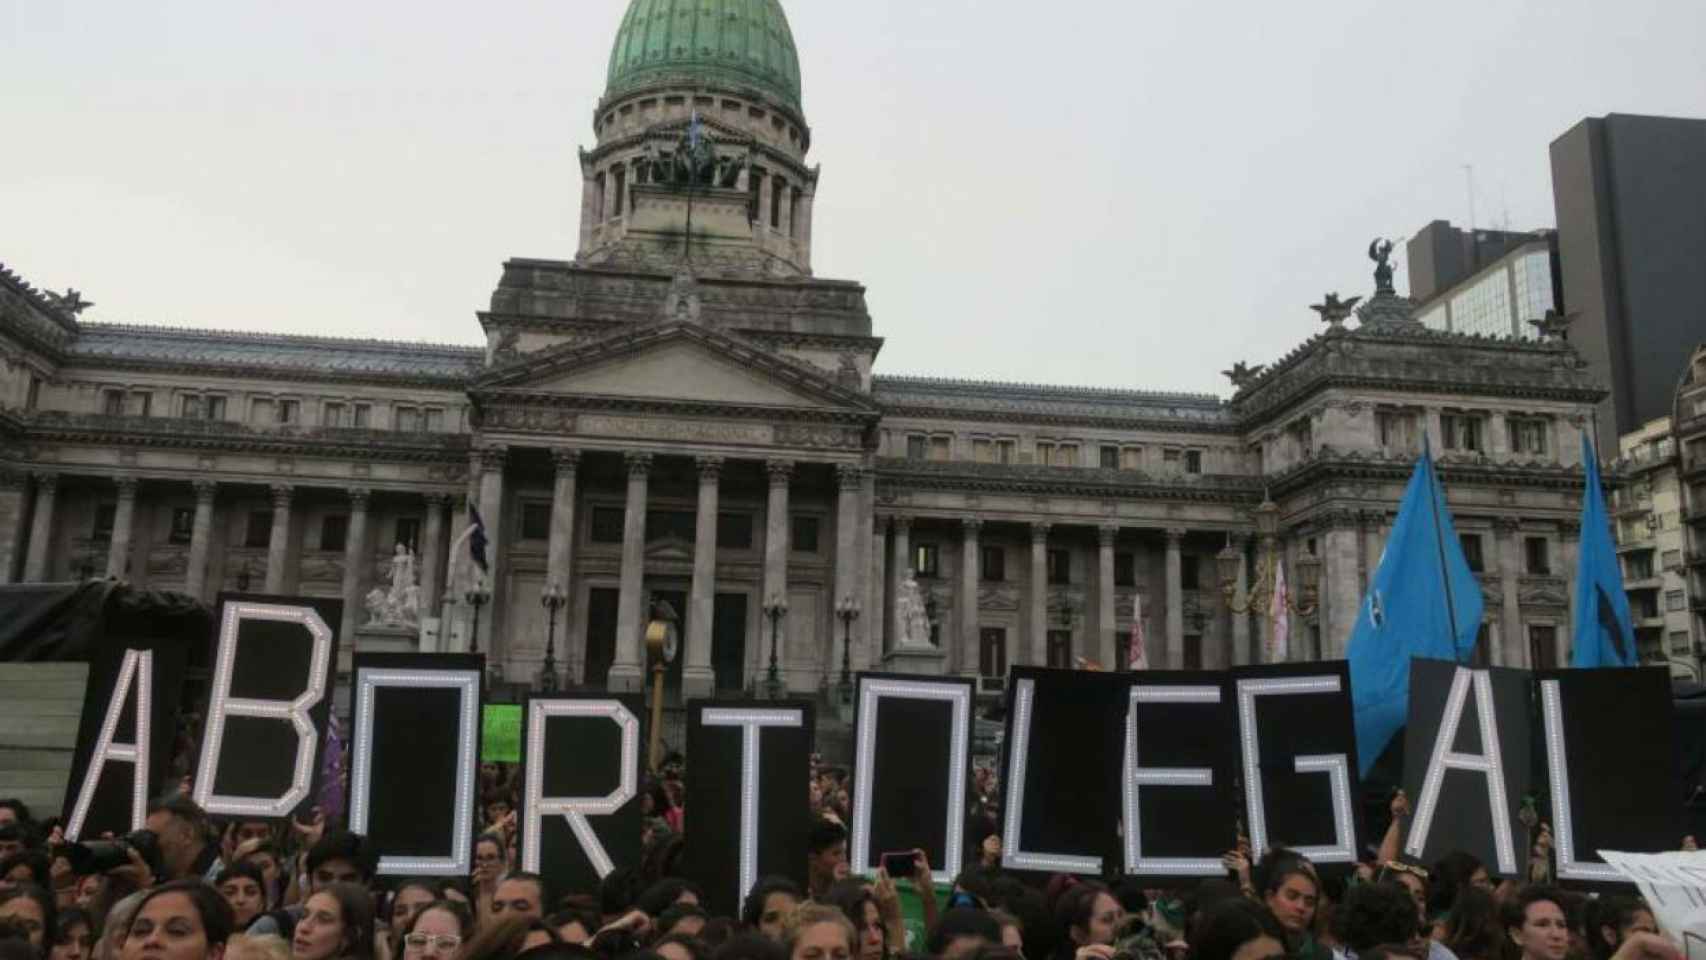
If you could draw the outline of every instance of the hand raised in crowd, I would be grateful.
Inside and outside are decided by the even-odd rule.
[[[1636,932],[1629,934],[1610,960],[1683,960],[1684,954],[1674,943],[1665,937],[1657,934]]]
[[[128,881],[138,890],[148,889],[155,885],[161,878],[156,877],[147,863],[134,847],[126,845],[125,850],[129,862],[123,866],[117,867],[107,872],[108,878],[116,878]]]
[[[888,922],[897,920],[902,916],[898,889],[894,881],[885,870],[879,867],[875,875],[875,880],[872,886],[872,893],[884,921]]]
[[[1102,944],[1090,944],[1078,948],[1074,956],[1074,960],[1113,960],[1116,954],[1116,949],[1112,945]]]
[[[305,822],[298,818],[291,818],[290,823],[292,832],[298,839],[298,846],[305,850],[311,848],[321,840],[324,834],[326,826],[324,814],[316,807],[311,812],[310,818]]]
[[[631,910],[600,928],[597,934],[601,934],[612,931],[623,931],[632,934],[637,938],[644,939],[650,932],[652,928],[652,919],[645,913],[639,910]]]

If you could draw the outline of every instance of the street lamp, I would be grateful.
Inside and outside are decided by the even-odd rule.
[[[1243,555],[1229,542],[1217,556],[1223,598],[1227,608],[1235,614],[1246,615],[1252,612],[1263,612],[1271,608],[1277,569],[1281,561],[1276,540],[1279,527],[1279,508],[1267,497],[1254,512],[1253,518],[1263,548],[1257,560],[1254,582],[1244,603],[1240,604],[1235,600]],[[1308,617],[1316,612],[1322,560],[1306,547],[1296,561],[1299,599],[1294,601],[1290,596],[1283,598],[1286,608],[1299,616]]]
[[[547,649],[543,666],[538,678],[539,690],[548,693],[556,693],[560,688],[554,653],[554,639],[555,627],[558,611],[566,605],[567,595],[561,587],[554,583],[548,583],[542,591],[541,602],[547,613],[548,631]]]
[[[851,707],[853,701],[854,689],[850,666],[851,625],[860,617],[860,609],[856,600],[850,595],[845,597],[837,604],[835,612],[843,627],[844,641],[842,669],[839,684],[840,702],[844,711]]]
[[[484,588],[482,580],[476,579],[475,584],[464,593],[464,600],[472,607],[474,612],[471,631],[469,652],[474,655],[479,653],[479,636],[478,632],[481,607],[490,601],[492,596],[491,592]]]
[[[785,599],[773,594],[763,608],[764,615],[770,621],[772,642],[766,681],[766,688],[769,699],[778,700],[782,698],[783,686],[778,667],[778,645],[779,623],[786,616],[788,609]]]

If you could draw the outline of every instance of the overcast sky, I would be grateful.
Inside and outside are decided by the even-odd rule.
[[[1238,358],[1268,363],[1316,331],[1309,305],[1324,291],[1368,292],[1370,237],[1406,238],[1435,217],[1466,224],[1470,204],[1464,166],[1473,165],[1478,223],[1525,230],[1554,224],[1547,145],[1580,118],[1614,112],[1706,116],[1706,5],[1696,0],[1438,0],[1424,2],[1067,0],[785,0],[802,60],[805,107],[822,173],[815,216],[816,274],[866,283],[883,372],[1226,393],[1219,371]],[[572,259],[578,235],[578,146],[592,144],[590,121],[625,0],[0,0],[0,260],[43,288],[77,287],[98,304],[84,319],[478,344],[477,321],[507,256]]]

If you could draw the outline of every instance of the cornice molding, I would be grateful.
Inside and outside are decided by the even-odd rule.
[[[471,438],[460,434],[417,434],[345,428],[282,427],[264,432],[252,430],[240,423],[159,417],[114,416],[39,412],[29,416],[26,434],[31,442],[96,443],[115,446],[340,458],[344,457],[372,461],[464,464]]]

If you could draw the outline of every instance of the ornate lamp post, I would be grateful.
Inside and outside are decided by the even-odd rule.
[[[546,656],[538,680],[539,690],[548,693],[556,693],[560,688],[554,652],[554,641],[555,625],[558,613],[566,604],[567,598],[565,591],[555,583],[548,583],[542,591],[541,602],[547,613],[548,635]]]
[[[479,654],[479,635],[478,631],[481,607],[491,600],[492,593],[485,588],[482,580],[477,578],[474,585],[464,592],[464,599],[473,609],[472,628],[470,633],[469,652],[475,654]]]
[[[851,625],[860,617],[860,609],[856,600],[850,595],[845,597],[837,604],[835,612],[842,625],[844,641],[841,676],[838,684],[839,700],[843,713],[850,713],[853,701],[854,689],[850,666]]]
[[[678,637],[673,610],[661,601],[653,604],[651,618],[646,629],[645,638],[652,678],[650,734],[648,756],[648,768],[654,772],[660,768],[662,756],[662,715],[666,672],[678,653]]]
[[[778,667],[778,645],[779,623],[786,616],[788,609],[785,599],[778,595],[772,595],[763,608],[763,613],[770,622],[772,642],[766,680],[766,691],[769,699],[778,700],[782,698],[783,686]]]
[[[1223,598],[1227,609],[1241,616],[1271,609],[1277,568],[1281,561],[1277,545],[1279,522],[1279,507],[1266,497],[1253,517],[1262,548],[1257,560],[1254,582],[1243,604],[1236,601],[1243,556],[1230,542],[1217,556]],[[1296,561],[1298,599],[1294,600],[1289,596],[1284,598],[1286,608],[1299,616],[1308,617],[1316,612],[1322,560],[1306,547]]]

